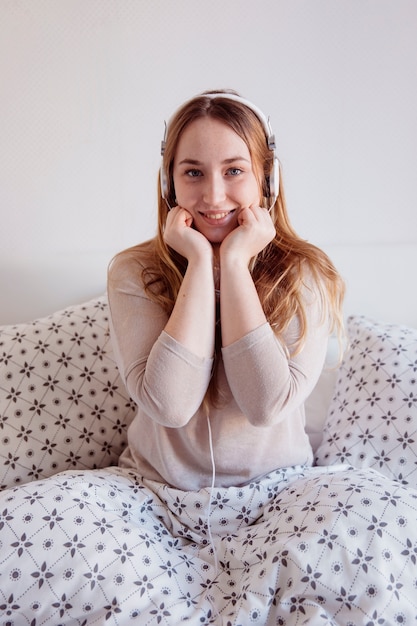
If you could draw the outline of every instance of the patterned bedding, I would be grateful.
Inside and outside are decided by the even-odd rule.
[[[315,468],[285,468],[243,487],[185,493],[115,467],[135,409],[120,380],[109,343],[106,298],[102,297],[25,325],[0,328],[0,626],[174,625],[179,624],[230,626],[295,626],[299,625],[388,626],[417,624],[417,330],[355,316],[347,322],[351,347],[339,370],[327,416],[318,416],[316,432],[324,429],[323,439],[315,450]]]
[[[229,625],[377,625],[412,624],[417,617],[417,492],[372,470],[354,470],[345,465],[328,468],[295,468],[278,471],[244,487],[184,492],[140,478],[119,468],[63,474],[3,492],[1,500],[0,600],[1,624],[41,626],[110,624],[171,625],[179,623]]]

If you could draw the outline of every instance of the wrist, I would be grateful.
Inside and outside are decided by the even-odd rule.
[[[188,264],[191,265],[201,267],[206,267],[212,269],[213,265],[214,258],[213,251],[210,245],[207,248],[190,250],[188,257],[187,256]]]
[[[240,251],[224,251],[220,250],[220,254],[219,256],[220,262],[220,266],[221,270],[228,270],[235,271],[248,270],[249,262],[251,260],[242,255]]]

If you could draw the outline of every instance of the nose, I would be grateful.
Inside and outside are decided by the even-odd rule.
[[[215,208],[220,207],[226,198],[226,192],[225,183],[222,176],[216,173],[211,174],[206,176],[204,184],[203,195],[203,200],[205,204],[209,207]]]

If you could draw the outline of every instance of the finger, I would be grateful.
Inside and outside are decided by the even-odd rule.
[[[263,216],[269,214],[268,209],[257,204],[253,204],[249,206],[252,212],[255,216]]]
[[[254,211],[253,213],[252,207],[241,207],[239,210],[237,217],[238,221],[239,224],[243,224],[245,221],[249,221],[254,215]]]

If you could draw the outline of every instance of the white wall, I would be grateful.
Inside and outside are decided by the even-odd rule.
[[[414,276],[417,263],[416,171],[417,158],[417,2],[411,0],[137,0],[0,0],[0,324],[25,321],[105,291],[106,265],[115,252],[153,235],[155,222],[155,189],[163,121],[181,101],[207,88],[233,87],[257,103],[271,118],[278,141],[291,217],[299,233],[329,252],[348,281],[347,313],[359,312],[417,325],[417,311]]]

